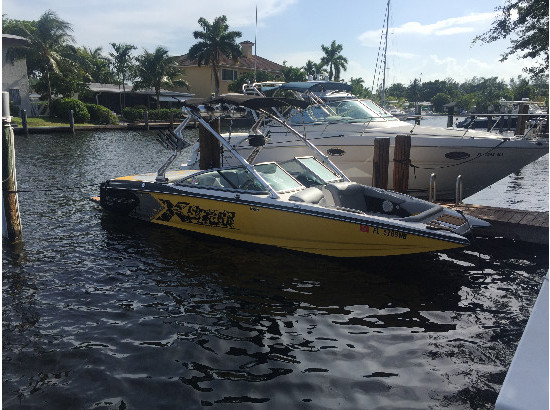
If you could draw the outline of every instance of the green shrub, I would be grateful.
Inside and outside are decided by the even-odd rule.
[[[74,123],[85,123],[90,121],[90,115],[84,103],[76,99],[66,98],[58,99],[52,101],[52,106],[50,112],[50,116],[66,121],[70,121],[70,110],[74,111],[73,112]]]
[[[181,110],[179,109],[157,109],[155,110],[151,110],[149,113],[149,119],[152,120],[169,121],[171,113],[173,114],[174,121],[175,120],[179,118],[181,114]]]
[[[19,106],[14,104],[11,100],[9,103],[10,113],[11,116],[20,117],[21,115],[21,111]]]
[[[132,107],[125,107],[122,112],[122,115],[125,120],[129,122],[140,122],[144,120],[144,115],[145,109],[138,108]]]
[[[149,121],[170,121],[170,114],[173,113],[174,122],[175,121],[182,117],[182,113],[180,109],[159,109],[149,110],[137,106],[135,107],[127,107],[123,109],[122,115],[124,119],[130,122],[143,122],[145,117],[145,111],[148,111],[148,117]]]
[[[106,107],[100,105],[94,104],[86,104],[86,107],[90,115],[90,121],[95,124],[117,124],[118,120],[117,116]]]

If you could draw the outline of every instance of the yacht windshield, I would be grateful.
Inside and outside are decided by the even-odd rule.
[[[363,99],[360,100],[360,102],[374,112],[379,118],[383,118],[385,120],[399,120],[393,116],[393,115],[382,108],[375,103],[371,100]]]
[[[298,111],[294,109],[289,117],[290,124],[294,126],[305,124],[326,123],[349,122],[391,121],[397,119],[370,100],[365,100],[354,99],[350,100],[336,100],[327,102],[325,105],[313,105],[304,110]]]

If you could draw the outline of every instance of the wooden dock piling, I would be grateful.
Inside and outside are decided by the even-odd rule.
[[[407,193],[408,187],[410,160],[411,135],[397,135],[395,139],[394,156],[393,181],[393,190],[403,193]]]
[[[27,114],[26,110],[22,110],[21,112],[22,126],[24,132],[27,137],[29,135],[28,126]]]
[[[9,93],[2,91],[2,126],[3,130],[2,147],[2,188],[3,210],[5,215],[6,229],[5,235],[10,241],[15,242],[22,238],[22,231],[19,208],[17,189],[15,159],[14,136],[13,130],[11,126],[11,119],[9,107]]]
[[[70,130],[73,135],[75,135],[75,129],[74,114],[73,110],[70,110],[69,113]]]
[[[217,139],[201,124],[199,124],[199,148],[200,152],[199,165],[200,169],[220,168],[220,145]],[[208,120],[209,125],[217,132],[219,133],[220,129],[220,122],[219,118]]]
[[[524,135],[526,126],[527,119],[527,115],[529,110],[529,105],[527,104],[520,104],[519,108],[518,109],[518,115],[516,128],[515,135]]]
[[[454,109],[454,104],[456,103],[446,104],[447,112],[447,128],[449,128],[453,127]]]
[[[387,189],[388,185],[388,174],[389,156],[390,138],[386,137],[378,137],[374,139],[373,167],[372,180],[372,186],[383,189]]]

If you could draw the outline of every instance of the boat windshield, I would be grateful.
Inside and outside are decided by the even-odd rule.
[[[341,177],[338,176],[313,157],[299,157],[279,163],[284,169],[304,186],[309,187],[319,185],[323,185],[327,183],[340,181]]]
[[[354,99],[352,100],[336,100],[327,102],[326,105],[313,105],[304,110],[298,111],[294,109],[289,117],[289,121],[291,125],[296,126],[305,124],[324,123],[353,122],[391,121],[397,119],[370,100],[362,100]]]
[[[244,167],[236,167],[234,168],[208,171],[192,175],[176,183],[179,185],[196,185],[204,187],[225,188],[251,191],[264,192],[266,191],[259,181]]]
[[[276,163],[273,162],[269,163],[258,164],[253,167],[260,175],[275,191],[280,192],[296,190],[304,187],[280,166]]]

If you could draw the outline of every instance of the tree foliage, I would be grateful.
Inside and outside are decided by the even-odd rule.
[[[489,43],[502,39],[510,38],[511,45],[502,56],[501,61],[505,60],[512,55],[517,54],[522,58],[535,59],[534,66],[527,68],[526,72],[535,77],[548,72],[549,60],[549,0],[506,0],[504,5],[497,7],[498,16],[492,25],[491,29],[475,38],[474,42],[478,41]]]
[[[188,87],[187,83],[177,79],[181,73],[176,63],[176,57],[169,57],[168,50],[162,47],[157,47],[154,52],[150,52],[145,49],[143,54],[137,57],[136,75],[137,79],[134,83],[134,91],[144,89],[151,88],[155,90],[157,109],[160,109],[160,91],[162,87],[184,86]]]
[[[228,85],[228,91],[238,93],[242,92],[242,86],[246,83],[260,82],[271,81],[277,80],[277,78],[274,74],[263,71],[257,71],[256,75],[252,72],[246,72],[240,75],[239,78]],[[256,77],[256,79],[253,78]]]
[[[132,56],[132,52],[137,49],[134,45],[122,43],[115,43],[110,43],[113,51],[109,53],[110,60],[110,66],[113,73],[114,83],[117,84],[123,88],[123,92],[120,96],[119,102],[120,106],[120,113],[124,109],[125,105],[126,82],[134,79],[135,75],[134,57]]]
[[[282,80],[286,82],[292,82],[299,81],[297,82],[305,81],[307,80],[307,76],[305,72],[304,72],[302,68],[290,66],[286,66],[286,61],[285,64],[282,70]]]
[[[527,98],[531,100],[548,104],[548,80],[544,75],[534,78],[526,78],[519,76],[507,83],[497,77],[474,77],[461,83],[451,79],[422,82],[416,78],[408,86],[398,83],[393,84],[386,89],[387,100],[395,100],[413,102],[431,102],[435,110],[439,112],[443,111],[443,105],[453,101],[457,110],[470,110],[474,107],[477,112],[487,112],[490,106],[498,108],[501,100],[517,101]],[[373,97],[380,101],[381,95],[377,94]]]
[[[51,80],[52,73],[60,74],[59,64],[63,63],[67,66],[72,66],[76,55],[76,50],[70,46],[74,40],[70,32],[72,32],[72,25],[64,20],[60,19],[54,11],[48,10],[36,21],[29,21],[7,20],[3,25],[3,31],[7,33],[18,35],[26,38],[29,42],[29,46],[26,50],[27,65],[29,73],[37,78],[44,76],[48,101],[51,106],[53,92]]]
[[[102,48],[100,47],[93,49],[85,47],[79,47],[77,50],[78,61],[81,67],[85,70],[85,74],[91,82],[107,84],[107,83],[114,83],[114,77],[109,65],[109,59],[102,54]]]
[[[347,58],[341,55],[343,48],[342,44],[337,44],[334,39],[330,45],[330,46],[321,45],[322,50],[325,55],[321,59],[320,66],[324,67],[329,66],[329,80],[339,81],[341,72],[346,70],[348,62]]]
[[[202,27],[202,31],[193,31],[193,37],[200,41],[191,46],[188,53],[191,59],[197,59],[199,67],[203,64],[208,65],[212,65],[212,71],[214,76],[215,88],[215,95],[219,95],[219,77],[218,70],[221,56],[224,55],[236,61],[242,54],[240,46],[236,43],[236,39],[242,36],[241,31],[229,31],[226,15],[223,15],[214,19],[213,23],[209,23],[204,17],[199,18],[198,23]]]

